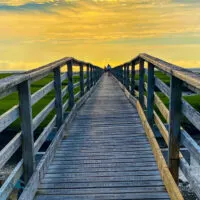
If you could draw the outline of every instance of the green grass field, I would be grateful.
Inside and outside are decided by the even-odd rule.
[[[1,100],[0,101],[0,115],[1,115],[11,108],[19,103],[18,96],[16,92],[12,94]],[[45,106],[55,97],[55,94],[53,90],[50,92],[32,107],[33,114],[33,118],[41,111],[42,111]],[[32,94],[39,90],[40,89],[45,85],[51,81],[53,80],[53,74],[51,74],[46,77],[38,81],[31,84],[31,92]],[[200,95],[196,95],[192,96],[185,96],[184,99],[191,104],[194,108],[200,112],[200,104],[199,106],[200,99]],[[36,132],[42,130],[52,118],[55,114],[55,110],[53,110],[49,115],[40,125]],[[156,71],[155,75],[165,83],[168,85],[170,84],[170,80],[169,77],[164,74],[160,72]],[[156,91],[156,92],[166,106],[167,108],[169,105],[169,99],[162,93],[158,91]],[[20,122],[21,121],[17,120],[9,127],[11,128],[16,130],[17,131],[21,130],[20,129]],[[11,74],[0,74],[0,78],[4,78],[10,75]],[[79,77],[75,75],[74,79],[74,83],[79,81]],[[68,93],[63,99],[63,103],[67,100],[68,96]],[[74,93],[76,93],[80,90],[79,86],[78,88],[74,89]],[[67,84],[67,80],[63,82],[62,87],[63,87]],[[137,81],[139,78],[138,73],[135,77]],[[185,118],[184,123],[188,123],[188,122]],[[145,81],[147,81],[147,76],[145,76]],[[155,107],[156,111],[158,110]],[[160,117],[162,116],[159,113]]]
[[[14,93],[0,100],[0,116],[11,108],[19,103],[18,95],[17,92]],[[46,107],[48,103],[55,97],[55,93],[53,89],[51,92],[50,92],[39,101],[35,104],[32,107],[32,114],[33,118]],[[46,77],[42,79],[31,84],[31,94],[35,93],[37,91],[47,84],[53,80],[53,74],[54,73],[50,74]],[[41,132],[43,129],[50,121],[55,114],[55,110],[54,109],[40,125],[36,130],[36,132]],[[20,123],[19,119],[17,120],[9,126],[9,129],[15,130],[17,133],[20,129]],[[78,82],[79,80],[79,76],[74,76],[73,79],[74,83]],[[12,74],[0,74],[0,79],[8,76]],[[76,94],[79,90],[80,92],[80,87],[78,87],[74,89],[74,94]],[[67,84],[67,80],[66,80],[62,83],[62,87],[65,87]],[[63,98],[63,102],[65,102],[68,98],[68,94]]]

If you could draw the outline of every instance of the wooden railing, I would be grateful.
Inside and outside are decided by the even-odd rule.
[[[73,58],[67,57],[49,64],[34,70],[32,70],[22,74],[14,75],[8,77],[0,80],[0,104],[2,108],[6,100],[5,97],[9,97],[9,95],[15,94],[14,98],[19,97],[18,105],[15,105],[5,112],[0,117],[0,130],[1,134],[9,134],[9,129],[7,132],[8,127],[18,119],[20,119],[20,131],[0,150],[0,169],[2,169],[15,153],[21,148],[22,152],[20,160],[5,180],[2,180],[2,184],[0,190],[0,200],[7,199],[20,179],[23,180],[25,185],[26,185],[36,168],[37,163],[36,160],[36,155],[41,151],[45,155],[43,145],[50,135],[54,137],[62,124],[67,113],[73,108],[75,101],[89,91],[92,86],[96,84],[102,73],[102,69],[89,63],[77,60]],[[32,108],[41,100],[48,96],[49,94],[50,101],[42,110],[33,117]],[[41,80],[53,73],[52,80],[46,84],[43,84],[35,93],[31,93],[32,88],[31,85],[40,80]],[[51,114],[51,118],[47,124],[43,127],[41,132],[36,137],[35,132],[44,120],[50,116]],[[74,76],[79,82],[73,82]],[[78,68],[78,71],[73,73],[73,69]],[[66,69],[61,68],[66,66]]]
[[[195,130],[200,131],[200,113],[190,104],[183,98],[183,92],[186,88],[194,93],[193,95],[200,95],[200,75],[185,69],[166,62],[162,60],[146,54],[139,54],[137,57],[130,61],[120,65],[112,69],[112,72],[117,79],[121,82],[132,95],[138,99],[143,110],[146,114],[146,117],[150,126],[155,134],[155,127],[159,130],[168,148],[168,160],[167,158],[168,167],[176,183],[178,183],[179,177],[179,167],[191,185],[193,190],[200,199],[200,180],[199,174],[195,174],[193,170],[193,159],[196,163],[196,167],[200,169],[200,147],[192,137],[190,132],[186,132],[182,123],[184,116]],[[180,151],[180,147],[186,148],[190,154],[190,160],[188,163]],[[165,75],[169,78],[170,85],[165,83],[157,77],[158,72]],[[169,109],[168,109],[158,94],[163,93],[168,99]],[[136,74],[139,74],[139,80],[135,80]],[[147,64],[147,69],[145,69],[145,64]],[[138,66],[138,70],[136,70],[137,64]],[[144,82],[146,78],[148,82]]]

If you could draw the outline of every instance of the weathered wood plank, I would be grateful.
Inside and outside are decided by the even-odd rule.
[[[85,94],[75,105],[72,109],[72,110],[69,114],[65,120],[64,124],[61,127],[57,133],[52,143],[51,143],[42,159],[38,165],[36,170],[35,172],[29,181],[19,199],[20,200],[27,200],[27,199],[31,200],[33,199],[36,192],[39,184],[39,180],[43,178],[47,168],[48,168],[54,156],[55,150],[56,152],[56,147],[57,147],[61,140],[64,136],[65,131],[75,116],[77,111],[80,107],[94,91],[96,87],[94,87],[90,90],[90,91]]]
[[[0,132],[1,132],[5,129],[16,120],[19,116],[19,106],[17,105],[13,107],[12,108],[2,115],[0,117]]]
[[[35,154],[37,153],[42,145],[46,140],[48,136],[55,126],[56,124],[56,116],[53,117],[53,118],[45,128],[38,138],[37,139],[34,144],[34,150]]]
[[[62,99],[62,90],[61,75],[60,68],[55,68],[54,71],[54,80],[55,96],[55,102],[56,118],[56,127],[58,128],[62,125],[63,121],[64,113],[63,114]]]
[[[63,104],[63,111],[66,111],[67,107],[68,109],[69,104],[69,100],[65,100],[67,101]]]
[[[153,126],[153,118],[154,120],[153,116],[154,102],[154,66],[152,64],[148,63],[148,82],[147,103],[147,118],[149,123],[152,128]]]
[[[71,199],[69,200],[88,200],[99,199],[112,200],[121,199],[119,200],[132,199],[169,199],[167,194],[163,193],[145,193],[145,195],[141,193],[123,193],[121,194],[104,194],[86,195],[58,195],[60,196],[52,195],[41,195],[36,198],[36,200],[65,200],[69,198]]]
[[[36,103],[47,94],[54,88],[54,81],[52,81],[50,82],[39,90],[33,94],[31,96],[31,104],[34,105]]]
[[[182,81],[181,81],[173,76],[171,76],[170,85],[170,101],[169,112],[170,116],[169,117],[169,137],[168,156],[168,165],[174,179],[178,184],[179,161],[179,156],[180,136],[180,130],[181,110],[181,105],[182,85]]]
[[[7,200],[9,196],[14,188],[17,182],[22,175],[23,171],[23,161],[21,160],[16,166],[6,180],[3,184],[0,189],[0,199],[3,200]]]
[[[68,92],[68,86],[65,86],[62,90],[62,99]]]
[[[74,89],[80,86],[80,82],[77,82],[73,84],[73,87]]]
[[[131,93],[134,97],[135,94],[134,92],[135,90],[135,64],[133,61],[131,64]]]
[[[25,81],[18,86],[19,94],[19,99],[20,117],[21,121],[22,139],[22,148],[23,154],[24,174],[24,180],[26,184],[32,175],[35,169],[35,165],[34,146],[33,131],[32,116],[31,97],[30,85],[30,81]]]
[[[85,95],[84,94],[84,79],[83,68],[83,64],[80,64],[80,86],[81,96]]]
[[[140,61],[139,68],[140,66],[139,71],[139,101],[142,107],[144,108],[144,60],[141,59]]]
[[[64,82],[68,77],[67,72],[63,73],[61,75],[61,82]]]
[[[68,79],[68,84],[69,100],[69,107],[70,109],[73,108],[74,104],[74,96],[73,81],[73,71],[72,67],[73,65],[72,61],[71,61],[67,63]]]
[[[35,130],[40,124],[48,115],[55,107],[55,98],[39,113],[33,120],[33,124],[32,122],[33,126],[33,130]]]
[[[22,143],[22,139],[21,134],[22,136],[21,132],[20,132],[0,151],[0,170],[11,157],[21,145]]]

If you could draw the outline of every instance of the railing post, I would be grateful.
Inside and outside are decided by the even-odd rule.
[[[123,74],[123,84],[126,85],[126,66],[124,64],[123,71],[124,69]]]
[[[94,86],[96,83],[96,77],[97,79],[96,74],[96,67],[93,68],[94,78]]]
[[[69,100],[69,108],[70,108],[72,109],[74,105],[74,97],[73,82],[73,65],[72,61],[68,61],[70,62],[67,62],[68,76],[68,84]]]
[[[148,81],[147,98],[147,118],[149,123],[152,128],[153,126],[154,117],[153,113],[154,107],[153,109],[154,103],[154,65],[153,65],[150,63],[148,63]]]
[[[127,70],[126,73],[126,87],[129,92],[130,79],[129,74],[130,74],[129,69],[129,64],[127,64],[126,69]]]
[[[35,169],[35,164],[34,145],[33,129],[32,120],[32,113],[31,100],[30,81],[28,80],[21,83],[18,87],[19,95],[19,99],[20,117],[21,121],[22,139],[22,153],[24,169],[24,178],[25,184],[26,184],[32,175]]]
[[[83,69],[83,65],[84,64],[80,63],[80,93],[82,97],[84,94],[84,76]]]
[[[55,96],[55,100],[56,116],[56,126],[59,130],[60,125],[61,126],[63,122],[63,115],[62,98],[62,87],[61,78],[60,67],[58,67],[53,70],[54,74],[54,80]]]
[[[90,67],[90,87],[92,87],[93,83],[93,74],[92,71],[93,73],[93,68],[91,64]]]
[[[182,81],[172,75],[171,74],[170,87],[170,96],[169,115],[169,137],[168,156],[168,165],[174,179],[177,184],[178,182],[179,160],[179,152],[180,134],[180,130],[181,110],[181,105],[182,85]]]
[[[144,60],[140,59],[139,64],[139,101],[143,109],[144,109]]]
[[[91,90],[90,89],[90,66],[91,65],[87,64],[87,91]]]
[[[132,62],[131,65],[131,93],[134,97],[135,93],[135,62]]]
[[[123,67],[120,67],[120,80],[123,85],[124,78],[123,80]]]

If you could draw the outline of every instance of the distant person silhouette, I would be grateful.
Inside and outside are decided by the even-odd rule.
[[[111,74],[111,67],[108,63],[106,70],[107,68],[108,76],[112,75]]]

